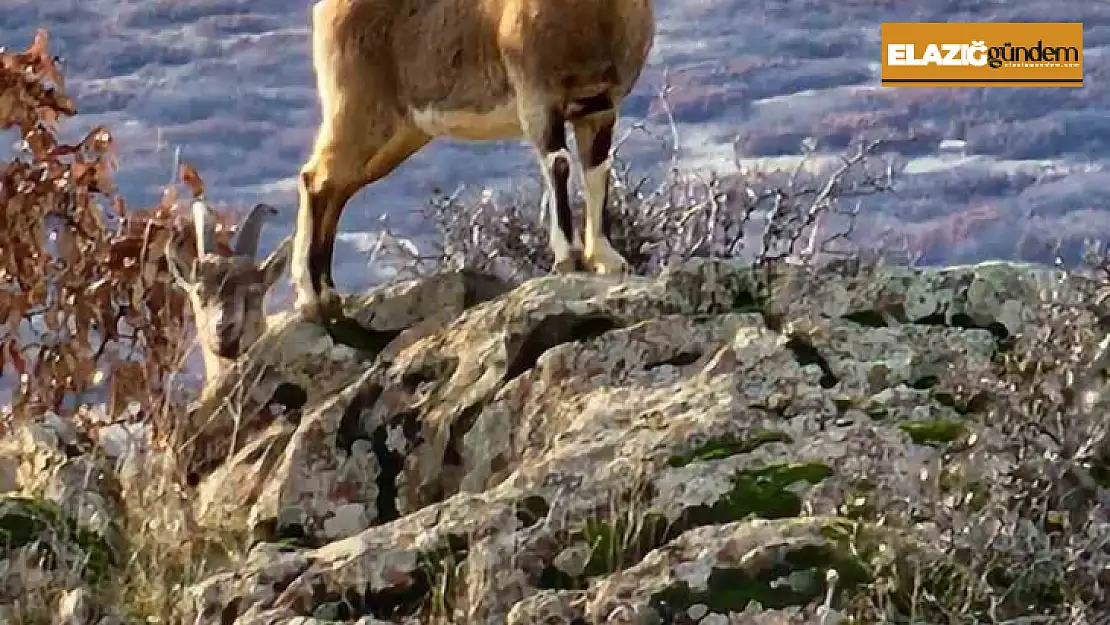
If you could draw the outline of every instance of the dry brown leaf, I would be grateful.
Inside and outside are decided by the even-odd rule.
[[[182,162],[180,167],[182,182],[189,186],[194,198],[200,198],[204,196],[205,190],[204,182],[194,167],[188,163]]]
[[[79,262],[81,254],[78,245],[77,239],[71,229],[65,228],[60,228],[57,234],[58,238],[57,244],[60,258],[65,262],[67,266],[74,266]]]
[[[13,293],[10,297],[7,317],[6,322],[12,334],[18,335],[18,326],[22,321],[25,310],[25,297],[23,293]]]
[[[96,371],[96,364],[92,359],[85,358],[77,361],[74,367],[73,372],[75,378],[82,381],[85,389],[92,385]]]
[[[14,339],[9,339],[6,346],[6,351],[10,362],[14,370],[17,374],[22,375],[26,372],[26,363],[21,350]]]
[[[13,117],[17,103],[17,96],[13,89],[0,92],[0,124],[5,124],[10,121]]]

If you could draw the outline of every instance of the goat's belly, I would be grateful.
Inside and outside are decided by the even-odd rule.
[[[412,111],[413,119],[418,128],[432,136],[439,136],[467,140],[500,140],[516,138],[522,134],[516,104],[511,101],[487,111],[459,110],[438,110],[432,107]]]

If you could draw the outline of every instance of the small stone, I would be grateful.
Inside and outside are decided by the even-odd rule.
[[[356,503],[339,506],[334,512],[334,516],[324,521],[324,530],[327,535],[334,536],[353,536],[370,525],[363,505]]]
[[[65,593],[60,600],[58,606],[58,622],[67,625],[85,625],[90,622],[92,609],[88,591],[83,588],[76,588]]]
[[[552,564],[558,569],[573,577],[581,575],[584,571],[592,554],[592,550],[588,544],[584,543],[577,543],[566,548],[555,557]]]
[[[340,602],[326,602],[316,607],[312,615],[314,619],[325,620],[338,620],[340,617],[340,612],[342,605]]]
[[[709,611],[709,607],[704,604],[693,604],[687,610],[687,615],[695,621],[699,621],[707,615]]]

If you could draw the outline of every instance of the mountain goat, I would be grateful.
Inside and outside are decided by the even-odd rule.
[[[193,205],[193,221],[197,246],[196,255],[190,262],[180,253],[179,246],[171,243],[166,249],[167,263],[174,282],[188,294],[205,366],[206,385],[216,378],[265,332],[267,325],[264,304],[266,296],[287,265],[292,244],[291,238],[286,238],[263,262],[257,263],[255,257],[262,227],[266,219],[277,212],[266,204],[255,205],[242,224],[230,255],[216,248],[214,228],[206,206],[198,199]]]
[[[620,105],[638,80],[654,41],[653,0],[318,0],[312,11],[312,55],[322,116],[312,152],[299,174],[299,206],[290,267],[297,311],[309,318],[322,319],[338,312],[339,299],[332,276],[334,245],[341,213],[352,196],[367,185],[383,177],[437,136],[479,141],[522,139],[531,145],[540,164],[544,186],[543,201],[557,273],[585,269],[604,274],[627,273],[629,263],[609,244],[606,212],[612,139]],[[571,123],[586,189],[584,240],[574,234],[568,192],[571,164],[566,128]]]

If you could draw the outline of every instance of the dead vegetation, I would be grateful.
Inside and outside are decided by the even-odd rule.
[[[157,206],[131,209],[111,182],[115,163],[111,130],[101,127],[92,129],[83,140],[71,146],[58,141],[60,125],[76,112],[54,58],[48,53],[46,32],[40,31],[27,51],[0,53],[0,128],[19,138],[19,151],[0,168],[0,377],[11,397],[4,401],[3,430],[8,434],[20,423],[36,422],[49,413],[76,421],[88,437],[110,423],[143,423],[152,428],[156,447],[169,450],[185,400],[171,384],[186,352],[186,300],[183,292],[172,288],[164,254],[168,241],[178,241],[184,256],[196,248],[192,225],[171,186]],[[129,538],[127,553],[117,555],[121,583],[100,589],[146,616],[170,616],[177,585],[202,566],[208,537],[171,535],[164,520],[150,516],[149,510],[177,510],[180,484],[170,466],[132,483],[142,486],[123,492],[130,503],[121,530]],[[226,249],[232,232],[230,214],[218,213],[217,246]],[[185,164],[182,179],[196,197],[205,191],[198,174]],[[35,623],[35,611],[43,608],[41,601],[19,617]]]
[[[185,294],[174,288],[161,250],[175,233],[195,249],[175,188],[168,189],[160,205],[139,210],[129,208],[112,186],[113,155],[111,130],[97,127],[75,146],[58,143],[58,126],[75,112],[41,32],[28,51],[0,53],[0,126],[22,140],[20,151],[0,169],[0,381],[14,388],[4,429],[50,412],[78,419],[92,436],[106,422],[145,422],[154,429],[156,446],[171,452],[183,400],[173,387],[189,331]],[[880,520],[888,524],[919,522],[924,515],[938,525],[953,567],[921,562],[919,578],[876,581],[848,607],[850,613],[868,622],[914,618],[951,623],[1080,622],[1110,607],[1110,527],[1104,502],[1110,481],[1110,444],[1099,398],[1088,392],[1099,385],[1107,357],[1101,339],[1110,271],[1091,276],[1092,293],[1086,301],[1060,301],[1046,291],[1042,304],[1057,322],[1033,336],[1007,337],[1010,348],[1000,359],[1003,384],[989,388],[973,381],[951,380],[970,397],[989,397],[994,403],[985,419],[1006,436],[1011,462],[981,506],[946,505],[947,491],[938,488],[926,502],[889,502]],[[630,167],[616,158],[612,183],[613,244],[639,274],[657,274],[666,263],[693,257],[741,258],[767,266],[787,262],[821,266],[876,257],[852,237],[861,197],[890,190],[899,167],[883,155],[883,141],[856,142],[845,157],[822,165],[809,158],[789,172],[742,171],[728,178],[670,168],[661,180],[636,179]],[[183,586],[239,556],[244,537],[200,531],[181,511],[184,491],[169,454],[167,463],[141,467],[138,489],[124,492],[126,551],[119,560],[116,583],[97,588],[129,617],[175,622]],[[424,210],[435,231],[434,249],[422,250],[398,233],[383,235],[369,262],[393,263],[404,278],[462,266],[519,281],[550,272],[553,261],[535,195],[461,192],[434,198]],[[184,180],[194,196],[203,196],[203,183],[187,166]],[[221,246],[231,234],[229,213],[222,213]],[[1090,266],[1106,268],[1105,255],[1094,254]],[[447,622],[445,606],[428,607]],[[814,144],[806,142],[802,153],[813,157]],[[29,611],[24,622],[45,622]],[[444,586],[440,598],[459,591]]]
[[[4,371],[17,377],[12,403],[15,418],[50,411],[72,414],[88,397],[105,396],[110,408],[106,418],[123,417],[125,409],[149,419],[167,411],[162,398],[182,356],[185,297],[170,286],[163,250],[173,236],[185,250],[196,248],[187,216],[182,216],[175,188],[169,188],[157,206],[134,210],[117,193],[111,179],[115,164],[111,129],[96,127],[75,145],[61,144],[57,137],[59,123],[76,112],[52,57],[47,53],[45,32],[41,32],[26,52],[0,55],[0,128],[16,130],[22,149],[3,169],[0,179],[0,265],[0,316],[5,322],[2,344]],[[196,195],[203,194],[203,183],[187,165],[184,178]],[[224,247],[230,233],[225,214],[221,242]]]

